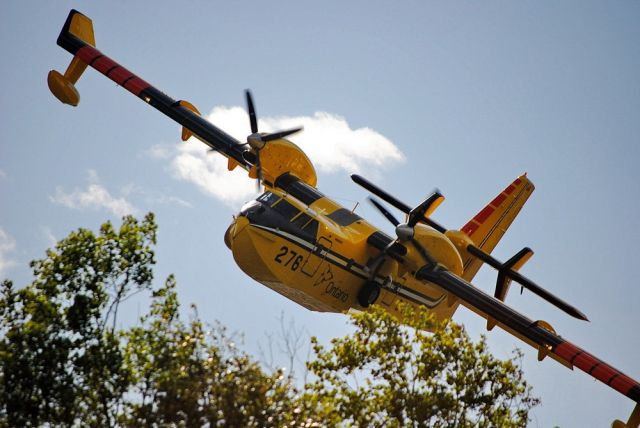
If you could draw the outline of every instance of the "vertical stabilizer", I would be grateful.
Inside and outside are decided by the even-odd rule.
[[[477,214],[461,229],[474,243],[480,249],[487,253],[491,253],[513,221],[533,191],[535,187],[525,174],[516,179]],[[483,262],[476,258],[469,255],[463,259],[464,267],[463,279],[471,281],[478,271]]]

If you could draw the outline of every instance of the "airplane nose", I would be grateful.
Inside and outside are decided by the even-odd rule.
[[[232,250],[231,231],[235,224],[235,220],[234,222],[230,224],[226,231],[224,235],[224,242],[227,247],[231,250]]]
[[[224,235],[224,241],[226,246],[231,250],[233,250],[233,241],[236,236],[249,224],[249,220],[244,216],[237,216],[234,220],[229,226],[226,231]]]

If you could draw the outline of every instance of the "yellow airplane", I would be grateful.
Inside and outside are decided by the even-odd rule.
[[[89,65],[180,124],[184,142],[193,136],[228,158],[228,169],[242,168],[265,189],[259,198],[244,205],[225,234],[224,240],[239,267],[252,278],[310,310],[329,312],[362,310],[375,303],[395,314],[398,302],[426,306],[440,319],[450,318],[461,304],[487,319],[487,329],[499,326],[537,349],[539,361],[548,356],[570,368],[577,367],[638,403],[640,399],[640,383],[559,336],[547,322],[531,320],[504,304],[511,282],[515,282],[578,319],[587,320],[584,314],[517,272],[534,253],[526,247],[503,264],[490,255],[535,188],[525,173],[511,183],[459,230],[448,230],[429,217],[445,198],[436,191],[413,209],[361,176],[353,175],[352,180],[407,215],[406,222],[400,222],[376,199],[370,201],[395,226],[396,238],[390,237],[350,210],[339,205],[317,190],[317,177],[313,164],[301,149],[284,138],[302,130],[298,128],[272,133],[259,133],[254,105],[250,92],[246,91],[251,133],[243,144],[203,118],[191,103],[171,98],[97,50],[91,19],[72,9],[56,42],[74,56],[65,73],[49,71],[48,87],[61,102],[75,106],[79,104],[79,95],[74,85]],[[494,296],[488,295],[469,283],[484,262],[498,270],[498,276]],[[615,420],[614,427],[637,427],[640,423],[640,405],[637,404],[627,423]]]

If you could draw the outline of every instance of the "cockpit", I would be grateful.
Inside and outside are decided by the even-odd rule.
[[[240,215],[246,217],[253,224],[268,227],[285,231],[309,241],[313,242],[316,240],[319,224],[318,220],[314,219],[308,214],[298,208],[281,196],[269,191],[267,191],[258,197],[257,199],[246,204],[241,208]]]

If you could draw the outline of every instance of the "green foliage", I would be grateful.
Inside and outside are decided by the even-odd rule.
[[[480,427],[517,427],[526,425],[528,410],[539,402],[532,397],[521,370],[514,360],[501,361],[489,354],[484,338],[474,344],[462,327],[452,322],[438,323],[425,308],[415,309],[407,306],[402,308],[405,326],[378,306],[351,318],[357,330],[351,335],[332,340],[329,350],[313,340],[315,359],[307,365],[317,379],[307,387],[306,400],[313,401],[322,414],[323,420],[331,425],[381,426]]]
[[[300,426],[525,426],[529,409],[537,404],[515,359],[500,361],[489,355],[484,340],[473,344],[462,328],[453,323],[437,324],[424,309],[405,308],[404,326],[380,308],[351,317],[357,331],[350,335],[333,340],[329,349],[312,340],[315,357],[306,364],[314,380],[300,388],[282,369],[266,370],[254,358],[239,349],[223,327],[205,325],[199,318],[194,306],[188,323],[181,319],[175,278],[171,275],[158,290],[151,287],[157,226],[151,213],[141,221],[126,216],[118,230],[106,222],[97,234],[80,228],[58,243],[43,259],[32,262],[34,281],[17,290],[9,280],[0,285],[0,426],[235,426],[239,427]],[[115,329],[120,303],[144,289],[152,292],[150,310],[133,328]]]
[[[0,359],[2,366],[0,374],[0,413],[3,423],[13,426],[39,425],[45,422],[68,425],[79,419],[98,425],[112,425],[112,415],[128,385],[128,372],[121,370],[122,354],[113,330],[119,303],[133,292],[150,287],[152,276],[153,252],[150,245],[155,243],[157,229],[153,215],[149,214],[142,222],[127,216],[117,232],[110,223],[103,224],[98,235],[81,228],[58,243],[55,249],[47,251],[46,258],[31,263],[35,280],[26,287],[16,290],[10,281],[3,282],[0,297]],[[105,328],[110,320],[113,327]]]
[[[294,389],[289,379],[285,379],[280,369],[269,375],[249,356],[239,351],[222,326],[208,331],[196,316],[187,326],[179,318],[179,308],[174,279],[170,277],[163,288],[155,292],[150,314],[143,318],[141,326],[133,328],[123,334],[127,366],[133,375],[132,390],[138,399],[130,402],[121,419],[122,425],[139,426],[165,425],[257,427],[282,426],[292,421],[296,413],[293,407],[292,393]]]

